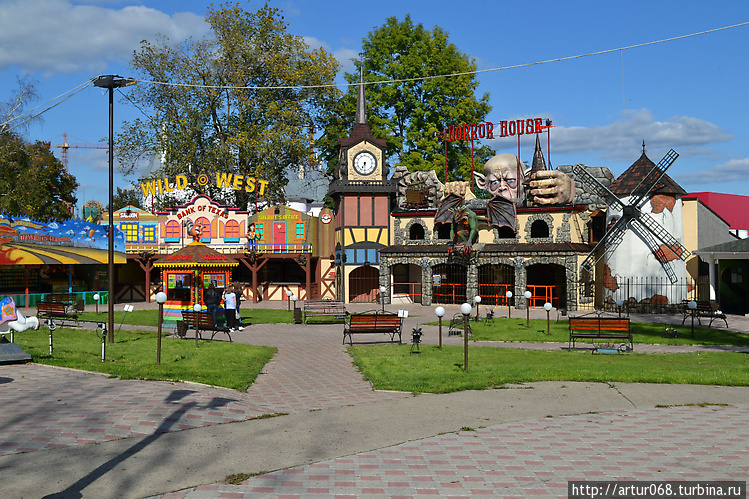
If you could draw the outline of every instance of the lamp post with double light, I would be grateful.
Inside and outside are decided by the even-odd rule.
[[[445,314],[445,310],[443,306],[439,306],[435,308],[435,313],[438,318],[439,322],[439,348],[441,351],[442,347],[442,319]]]
[[[95,86],[108,89],[109,101],[109,181],[108,232],[108,313],[108,339],[109,343],[114,343],[114,303],[115,299],[114,280],[115,275],[114,264],[114,229],[113,224],[114,180],[114,149],[113,136],[114,132],[113,103],[113,89],[131,85],[137,82],[131,78],[124,78],[117,75],[104,75],[99,77],[92,82]]]

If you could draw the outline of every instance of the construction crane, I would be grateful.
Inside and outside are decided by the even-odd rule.
[[[67,133],[63,133],[63,143],[54,145],[53,147],[62,149],[62,160],[66,170],[68,170],[68,152],[70,148],[93,149],[108,149],[108,145],[104,144],[98,144],[90,142],[73,144],[70,144],[67,139],[68,136]]]

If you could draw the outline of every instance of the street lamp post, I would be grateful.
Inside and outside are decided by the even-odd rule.
[[[167,295],[163,292],[158,292],[155,297],[159,307],[158,311],[159,315],[158,320],[158,326],[157,349],[157,364],[160,365],[161,355],[162,332],[163,314],[163,305],[167,299]]]
[[[195,326],[196,330],[195,335],[195,342],[196,348],[198,345],[200,327],[199,329],[200,322],[200,318],[196,316],[195,321]],[[193,307],[194,313],[202,313],[202,307],[200,303],[196,303]],[[235,313],[229,311],[229,308],[224,311],[227,313]]]
[[[529,327],[529,320],[530,300],[532,296],[532,295],[531,291],[527,290],[524,293],[524,297],[526,298],[526,302],[527,320],[526,326]]]
[[[616,304],[618,312],[618,317],[621,318],[622,307],[623,305],[623,300],[621,299],[617,299],[616,302]]]
[[[548,302],[544,303],[544,308],[546,312],[547,318],[547,335],[550,335],[550,316],[549,318],[550,311],[552,307],[552,304]]]
[[[478,322],[480,321],[479,308],[479,303],[480,305],[482,299],[481,296],[477,295],[474,297],[474,301],[476,305],[476,321]]]
[[[508,319],[512,318],[511,317],[511,299],[513,295],[512,291],[507,291],[506,294],[507,301],[508,307]]]
[[[444,307],[440,306],[439,306],[435,309],[435,313],[439,320],[439,348],[441,351],[442,347],[442,319],[445,313],[445,311]]]
[[[384,286],[380,286],[379,291],[380,289],[380,297],[382,304],[382,311],[384,314],[385,308],[385,293],[387,290],[388,289]]]
[[[696,301],[692,300],[688,302],[688,306],[690,310],[691,320],[691,338],[694,338],[694,319],[696,311],[697,305]]]
[[[96,315],[100,314],[99,313],[99,308],[98,310],[99,304],[100,296],[97,292],[93,295],[93,299],[95,300],[96,311]]]
[[[108,291],[109,295],[108,300],[108,339],[109,343],[114,343],[114,301],[115,296],[114,285],[114,279],[115,275],[114,266],[114,230],[113,226],[114,178],[114,150],[113,137],[114,129],[113,106],[113,91],[112,90],[137,83],[133,78],[125,78],[115,75],[107,75],[105,76],[99,76],[93,83],[95,86],[108,89],[109,101],[109,193],[108,221],[109,223],[108,230]]]
[[[464,339],[464,371],[467,372],[468,368],[468,318],[471,312],[472,308],[469,303],[463,303],[460,308],[462,314],[464,318],[464,329],[463,333]]]
[[[291,298],[292,294],[293,294],[291,290],[287,290],[286,292],[287,300],[287,310],[290,311],[291,309]]]

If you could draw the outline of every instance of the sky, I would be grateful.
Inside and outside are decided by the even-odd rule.
[[[337,81],[344,84],[343,71],[351,72],[364,38],[391,17],[401,20],[408,14],[427,29],[440,26],[459,50],[475,60],[480,71],[478,96],[488,92],[492,109],[487,120],[494,122],[541,117],[553,121],[547,160],[555,167],[568,164],[609,167],[617,177],[641,156],[643,140],[647,156],[656,163],[673,147],[680,155],[667,173],[688,192],[705,191],[749,195],[749,23],[749,2],[742,0],[707,2],[700,0],[633,0],[622,2],[540,0],[532,2],[493,0],[468,2],[408,0],[269,0],[269,4],[282,10],[291,34],[302,36],[312,48],[324,47],[343,65]],[[211,35],[204,20],[209,1],[187,0],[139,1],[97,0],[0,0],[0,102],[8,101],[21,77],[34,82],[41,98],[33,104],[40,111],[57,102],[22,135],[28,140],[49,141],[60,158],[64,132],[71,146],[92,144],[94,148],[69,148],[69,170],[79,180],[78,206],[94,198],[106,205],[108,193],[108,136],[109,112],[107,91],[90,85],[63,101],[67,94],[99,75],[139,76],[128,65],[141,40],[155,40],[160,33],[177,42]],[[135,119],[141,114],[115,90],[114,127],[117,134],[123,121]],[[517,138],[485,141],[498,152],[517,153]],[[535,138],[527,135],[521,139],[521,160],[531,163]],[[130,188],[132,182],[115,171],[115,187]],[[249,10],[261,5],[260,1],[241,2]]]

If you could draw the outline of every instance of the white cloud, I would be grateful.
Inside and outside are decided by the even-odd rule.
[[[0,69],[16,66],[27,72],[41,71],[47,73],[70,73],[82,70],[93,72],[102,71],[111,60],[127,61],[134,50],[138,49],[141,40],[153,38],[155,34],[161,33],[176,41],[182,41],[190,36],[200,37],[209,31],[202,16],[190,12],[177,13],[171,16],[158,10],[141,6],[128,6],[118,10],[89,5],[75,5],[65,0],[11,0],[0,3],[0,46],[4,47],[0,54]]]
[[[683,184],[703,184],[707,182],[716,182],[720,183],[735,182],[745,182],[749,177],[749,158],[743,158],[739,159],[732,159],[722,164],[717,165],[712,168],[704,169],[699,171],[673,175],[674,179]]]
[[[551,132],[553,150],[557,153],[564,153],[568,155],[585,155],[594,154],[609,160],[631,160],[634,151],[644,140],[649,150],[667,150],[672,147],[690,155],[705,154],[711,152],[709,145],[732,140],[733,136],[723,131],[717,125],[701,119],[682,116],[673,117],[663,121],[656,121],[649,110],[642,109],[631,113],[627,119],[616,121],[607,125],[598,127],[554,127]],[[511,149],[517,140],[516,136],[488,142],[498,150]]]

